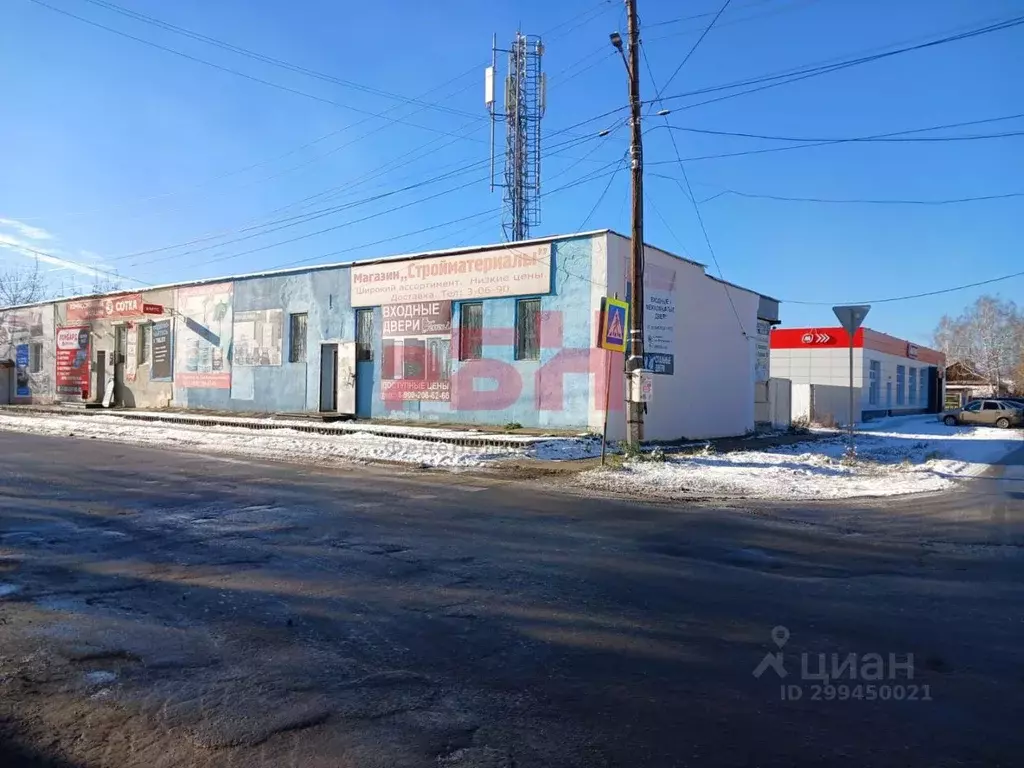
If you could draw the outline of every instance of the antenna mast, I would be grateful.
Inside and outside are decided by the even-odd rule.
[[[496,35],[492,42],[492,64],[485,72],[485,102],[491,118],[491,189],[503,187],[503,212],[502,223],[505,239],[509,241],[527,240],[530,235],[530,227],[540,224],[541,158],[541,120],[546,108],[546,80],[542,69],[543,43],[539,37],[517,33],[509,50],[497,49]],[[499,51],[508,55],[508,70],[505,78],[504,113],[495,110],[497,55]],[[503,119],[506,125],[506,142],[502,180],[496,182],[495,139],[495,123]]]

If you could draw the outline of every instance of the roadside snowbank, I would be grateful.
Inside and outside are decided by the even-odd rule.
[[[982,428],[946,427],[932,415],[886,420],[867,427],[857,437],[857,460],[851,463],[843,461],[847,441],[842,436],[761,451],[743,451],[718,455],[705,453],[669,458],[665,462],[633,461],[618,469],[595,470],[581,474],[576,481],[582,487],[663,498],[730,497],[795,500],[851,498],[861,496],[890,496],[944,490],[953,486],[956,480],[978,474],[1016,448],[1024,446],[1024,432]]]
[[[348,432],[324,435],[281,429],[271,431],[253,430],[242,427],[175,425],[130,421],[115,416],[89,415],[74,416],[60,415],[45,416],[0,414],[0,430],[36,434],[90,438],[157,447],[168,447],[199,452],[238,455],[267,459],[297,461],[319,464],[337,464],[355,461],[387,461],[434,467],[459,468],[484,466],[497,460],[525,455],[525,449],[499,449],[475,448],[375,435],[367,432]]]

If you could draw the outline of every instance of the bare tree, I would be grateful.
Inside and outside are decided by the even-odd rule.
[[[11,269],[0,272],[0,311],[4,308],[37,302],[45,298],[45,283],[37,260],[32,267]]]
[[[1024,336],[1024,316],[1014,302],[982,295],[956,319],[943,315],[934,334],[934,340],[937,347],[946,354],[948,363],[960,362],[972,368],[989,381],[996,393],[1005,391],[1007,381],[1022,363],[1022,340]]]

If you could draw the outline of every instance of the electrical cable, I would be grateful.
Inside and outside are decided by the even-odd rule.
[[[1024,271],[985,280],[927,292],[853,302],[839,301],[816,301],[782,300],[783,303],[812,306],[835,306],[843,304],[875,304],[899,302],[941,295],[984,286],[1024,276]]]
[[[848,143],[867,143],[890,140],[894,137],[899,137],[919,133],[946,129],[1016,118],[1022,115],[1009,116],[970,121],[890,132],[859,137],[815,141],[811,143],[776,147],[771,147],[691,157],[684,160],[688,162],[702,160],[726,158],[769,153]],[[1024,132],[1007,132],[999,138],[1018,135],[1024,135]],[[649,165],[658,165],[671,164],[672,161],[656,161]],[[673,129],[678,127],[669,125],[666,118],[666,127]]]
[[[688,51],[672,74],[659,90],[657,88],[654,103],[659,103],[661,93],[669,86],[709,33],[715,24],[730,4],[731,0],[724,0],[723,4],[701,34]]]
[[[993,134],[953,136],[903,138],[898,134],[885,134],[878,136],[839,138],[805,137],[793,137],[707,129],[669,125],[668,129],[700,134],[775,141],[824,143],[839,142],[929,142],[980,140],[1022,135],[1023,131],[1018,131]],[[959,127],[1024,118],[1024,113],[1012,115],[917,129],[900,133],[928,132],[953,127]]]
[[[669,133],[674,153],[681,172],[686,183],[686,195],[692,204],[694,211],[703,234],[706,245],[721,279],[725,293],[739,326],[741,335],[748,339],[747,330],[743,323],[729,289],[730,285],[726,279],[707,231],[699,205],[691,189],[685,167],[676,143],[674,133]],[[641,55],[649,77],[654,85],[655,79],[645,48],[641,44]],[[663,116],[667,124],[667,116]]]
[[[116,29],[51,5],[41,0],[28,0],[31,2],[84,23],[110,32],[146,45],[242,78],[319,102],[339,107],[358,113],[438,134],[452,136],[450,132],[432,127],[409,122],[398,118],[387,118],[384,114],[358,108],[329,98],[323,97],[249,74],[184,52]],[[487,143],[480,139],[480,143]]]
[[[782,73],[713,86],[671,96],[660,97],[659,102],[675,101],[693,96],[752,85],[758,85],[758,87],[679,107],[673,109],[688,109],[760,91],[765,89],[800,81],[809,78],[876,61],[904,53],[920,50],[1012,28],[1024,23],[1024,17],[1011,17],[995,24],[940,38],[874,55],[851,59],[832,64],[792,70]]]

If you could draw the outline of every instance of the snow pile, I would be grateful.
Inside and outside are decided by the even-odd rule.
[[[355,461],[388,461],[435,467],[458,468],[483,466],[501,459],[525,455],[525,450],[476,448],[376,435],[369,432],[352,432],[326,435],[306,433],[289,429],[253,430],[242,427],[178,425],[130,421],[114,416],[89,415],[17,416],[0,413],[0,430],[34,434],[90,438],[157,447],[169,447],[198,452],[237,455],[266,459],[285,460],[329,465]]]
[[[702,452],[661,461],[629,461],[619,469],[595,470],[581,474],[577,481],[582,487],[667,498],[706,497],[732,497],[774,499],[834,499],[864,496],[891,496],[949,489],[958,479],[975,475],[1016,448],[1024,447],[1024,431],[987,428],[946,427],[932,415],[886,420],[858,434],[856,461],[844,461],[847,444],[842,436],[761,451],[743,451],[721,454]]]

